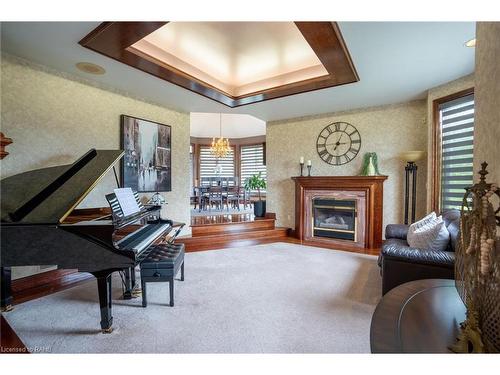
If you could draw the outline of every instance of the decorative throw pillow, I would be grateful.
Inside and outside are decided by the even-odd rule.
[[[413,226],[416,228],[418,228],[429,223],[433,221],[437,218],[437,216],[435,212],[432,212],[430,213],[418,221],[410,225]]]
[[[438,251],[445,251],[448,245],[450,239],[450,235],[441,216],[436,217],[435,213],[431,213],[419,221],[411,225],[410,226],[408,231],[407,240],[408,244],[412,247],[425,250]]]

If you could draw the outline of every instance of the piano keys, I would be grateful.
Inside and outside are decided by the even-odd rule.
[[[126,271],[129,293],[134,283],[134,268],[147,254],[148,247],[171,232],[174,224],[170,221],[160,219],[158,208],[142,207],[139,213],[130,217],[119,217],[105,216],[95,220],[65,220],[124,154],[122,150],[98,150],[92,149],[72,164],[34,170],[9,177],[2,180],[0,240],[2,254],[0,261],[2,279],[1,298],[2,308],[6,308],[11,302],[10,290],[10,267],[36,265],[56,265],[60,268],[73,269],[93,274],[97,280],[101,319],[100,323],[102,331],[106,333],[112,331],[111,274],[116,271]],[[126,230],[132,228],[127,236],[116,236],[119,230]],[[147,219],[153,214],[158,218],[152,222]]]

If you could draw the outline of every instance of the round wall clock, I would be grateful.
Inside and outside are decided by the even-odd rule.
[[[361,137],[357,129],[351,124],[344,122],[335,122],[326,126],[320,133],[317,139],[317,151],[321,159],[327,163],[333,165],[340,165],[348,163],[356,157],[361,147]]]

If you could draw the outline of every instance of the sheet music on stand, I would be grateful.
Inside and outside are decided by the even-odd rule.
[[[122,210],[124,216],[129,216],[137,213],[141,210],[136,200],[131,188],[119,188],[114,190],[114,192]]]

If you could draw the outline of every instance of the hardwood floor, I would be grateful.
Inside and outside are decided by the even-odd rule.
[[[67,289],[93,279],[92,274],[77,271],[72,269],[66,269],[62,270],[54,270],[15,280],[12,281],[12,294],[14,302],[14,305],[48,295],[60,291]]]
[[[245,224],[259,222],[275,221],[275,214],[271,213],[267,213],[265,217],[259,218],[250,213],[236,213],[231,214],[219,214],[215,215],[193,216],[191,218],[191,227],[198,227],[215,225],[232,224]]]
[[[14,331],[10,326],[3,316],[2,314],[0,317],[0,354],[28,354],[29,352],[27,348]]]

